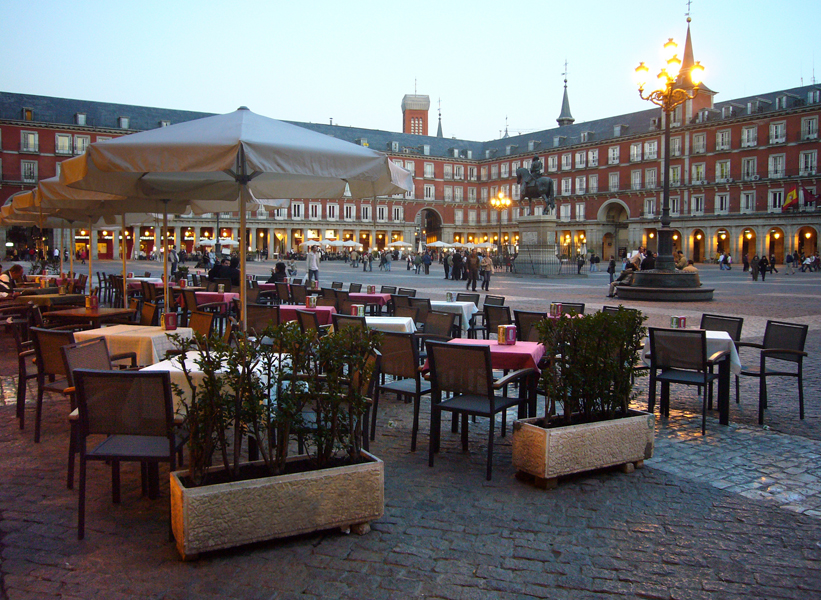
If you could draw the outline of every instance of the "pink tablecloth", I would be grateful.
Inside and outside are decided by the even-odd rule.
[[[274,283],[258,283],[258,288],[262,291],[276,291],[276,284]]]
[[[507,369],[512,370],[528,368],[538,369],[538,363],[545,353],[545,348],[542,344],[535,342],[525,342],[519,341],[513,345],[499,345],[496,340],[471,339],[457,338],[448,343],[479,345],[486,345],[490,347],[492,364],[493,369]]]
[[[319,306],[311,308],[298,305],[279,305],[280,322],[291,321],[296,321],[297,317],[296,310],[302,310],[316,312],[318,321],[320,325],[327,325],[332,323],[332,314],[336,313],[335,307],[331,306]]]
[[[385,306],[391,299],[391,295],[386,293],[375,293],[371,294],[358,292],[360,293],[349,293],[349,300],[354,303],[361,304],[376,304],[380,306]]]

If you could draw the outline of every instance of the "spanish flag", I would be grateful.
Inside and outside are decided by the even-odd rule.
[[[798,208],[798,195],[797,188],[794,184],[791,188],[789,188],[786,194],[785,201],[782,207],[782,212],[786,212],[788,208]]]

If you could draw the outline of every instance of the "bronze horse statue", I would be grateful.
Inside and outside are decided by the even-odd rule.
[[[517,178],[517,184],[520,185],[520,198],[529,200],[532,208],[532,201],[536,199],[543,199],[545,210],[551,210],[555,208],[554,189],[553,181],[550,177],[544,176],[535,179],[529,170],[525,168],[520,168],[516,170]]]

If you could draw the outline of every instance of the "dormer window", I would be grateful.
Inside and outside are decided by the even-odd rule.
[[[87,124],[87,115],[84,113],[76,113],[75,116],[75,124],[81,126],[86,126]]]
[[[22,110],[22,120],[27,121],[33,121],[34,119],[33,109],[24,107]]]
[[[171,122],[167,120],[162,120],[159,122],[159,126],[162,128],[163,127],[167,127],[171,125]]]
[[[129,117],[119,117],[118,120],[118,125],[120,129],[129,129],[130,125],[130,121]]]

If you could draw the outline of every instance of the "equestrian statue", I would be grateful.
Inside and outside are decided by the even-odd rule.
[[[549,177],[542,175],[542,162],[538,156],[534,156],[529,169],[523,168],[517,169],[517,184],[520,185],[520,198],[530,200],[530,205],[532,210],[532,201],[536,199],[543,199],[545,210],[551,210],[555,208],[554,189],[553,180]]]

